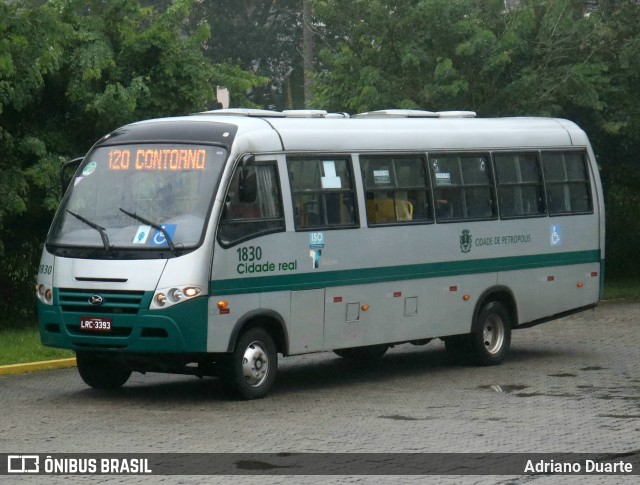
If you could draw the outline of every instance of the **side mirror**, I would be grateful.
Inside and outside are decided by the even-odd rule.
[[[239,201],[245,203],[255,203],[257,196],[257,182],[254,164],[255,160],[255,156],[251,154],[246,154],[242,156],[240,163],[239,183],[238,190]]]
[[[243,168],[255,162],[255,156],[251,154],[246,154],[242,156],[241,161],[241,165]]]
[[[239,201],[245,203],[255,203],[257,196],[257,179],[254,165],[247,167],[242,167],[239,176],[239,185],[238,189],[239,193]]]
[[[60,170],[60,182],[61,186],[62,194],[64,194],[72,179],[77,169],[81,163],[84,159],[84,157],[79,157],[65,163]]]

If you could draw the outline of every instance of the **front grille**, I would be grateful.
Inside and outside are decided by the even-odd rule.
[[[140,308],[144,295],[144,291],[131,291],[97,290],[93,291],[69,289],[59,289],[58,294],[59,303],[63,312],[111,314],[137,314]],[[89,302],[90,298],[96,295],[102,297],[103,301],[100,305],[94,305]]]

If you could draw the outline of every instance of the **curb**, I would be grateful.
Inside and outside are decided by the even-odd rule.
[[[36,362],[30,363],[16,364],[0,366],[0,375],[11,375],[22,374],[37,371],[59,369],[72,367],[76,366],[76,358],[71,358]]]

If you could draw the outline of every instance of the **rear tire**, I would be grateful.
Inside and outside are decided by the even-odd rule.
[[[118,388],[124,385],[132,374],[132,370],[114,356],[106,354],[97,354],[89,352],[77,352],[76,359],[78,371],[83,381],[89,386],[96,389],[113,389]]]
[[[381,359],[380,358],[385,354],[389,347],[388,345],[384,344],[376,345],[358,347],[339,349],[334,350],[335,354],[347,360],[355,362],[364,363],[368,361]]]
[[[500,302],[492,301],[483,306],[477,317],[476,331],[471,336],[470,340],[472,361],[477,365],[487,366],[500,364],[504,359],[509,350],[511,337],[511,319],[505,307]]]
[[[468,334],[451,336],[444,339],[447,354],[451,361],[456,363],[471,364],[483,366],[496,365],[501,364],[509,350],[511,337],[511,319],[505,307],[500,302],[490,301],[482,307],[476,319],[475,332]]]
[[[268,393],[274,383],[277,371],[277,354],[274,342],[270,334],[261,327],[255,327],[246,331],[240,338],[232,355],[225,365],[223,380],[232,393],[246,400],[262,398]]]

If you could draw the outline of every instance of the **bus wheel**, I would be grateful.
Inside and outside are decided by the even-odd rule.
[[[389,347],[388,345],[384,344],[376,345],[358,347],[339,349],[334,350],[335,354],[345,359],[353,361],[362,361],[363,363],[372,360],[376,360],[380,358],[385,354]]]
[[[259,327],[255,327],[248,330],[241,336],[231,357],[227,364],[224,377],[225,382],[234,393],[247,400],[261,398],[267,394],[275,380],[277,369],[277,352],[272,338],[267,331]]]
[[[511,322],[508,312],[502,304],[495,301],[488,303],[482,308],[477,317],[476,331],[469,336],[470,356],[473,362],[478,365],[496,365],[501,363],[509,350],[511,337]]]
[[[92,388],[99,389],[113,389],[118,388],[124,385],[132,374],[132,370],[128,367],[111,356],[98,354],[87,352],[77,352],[76,358],[78,371],[83,381]]]

